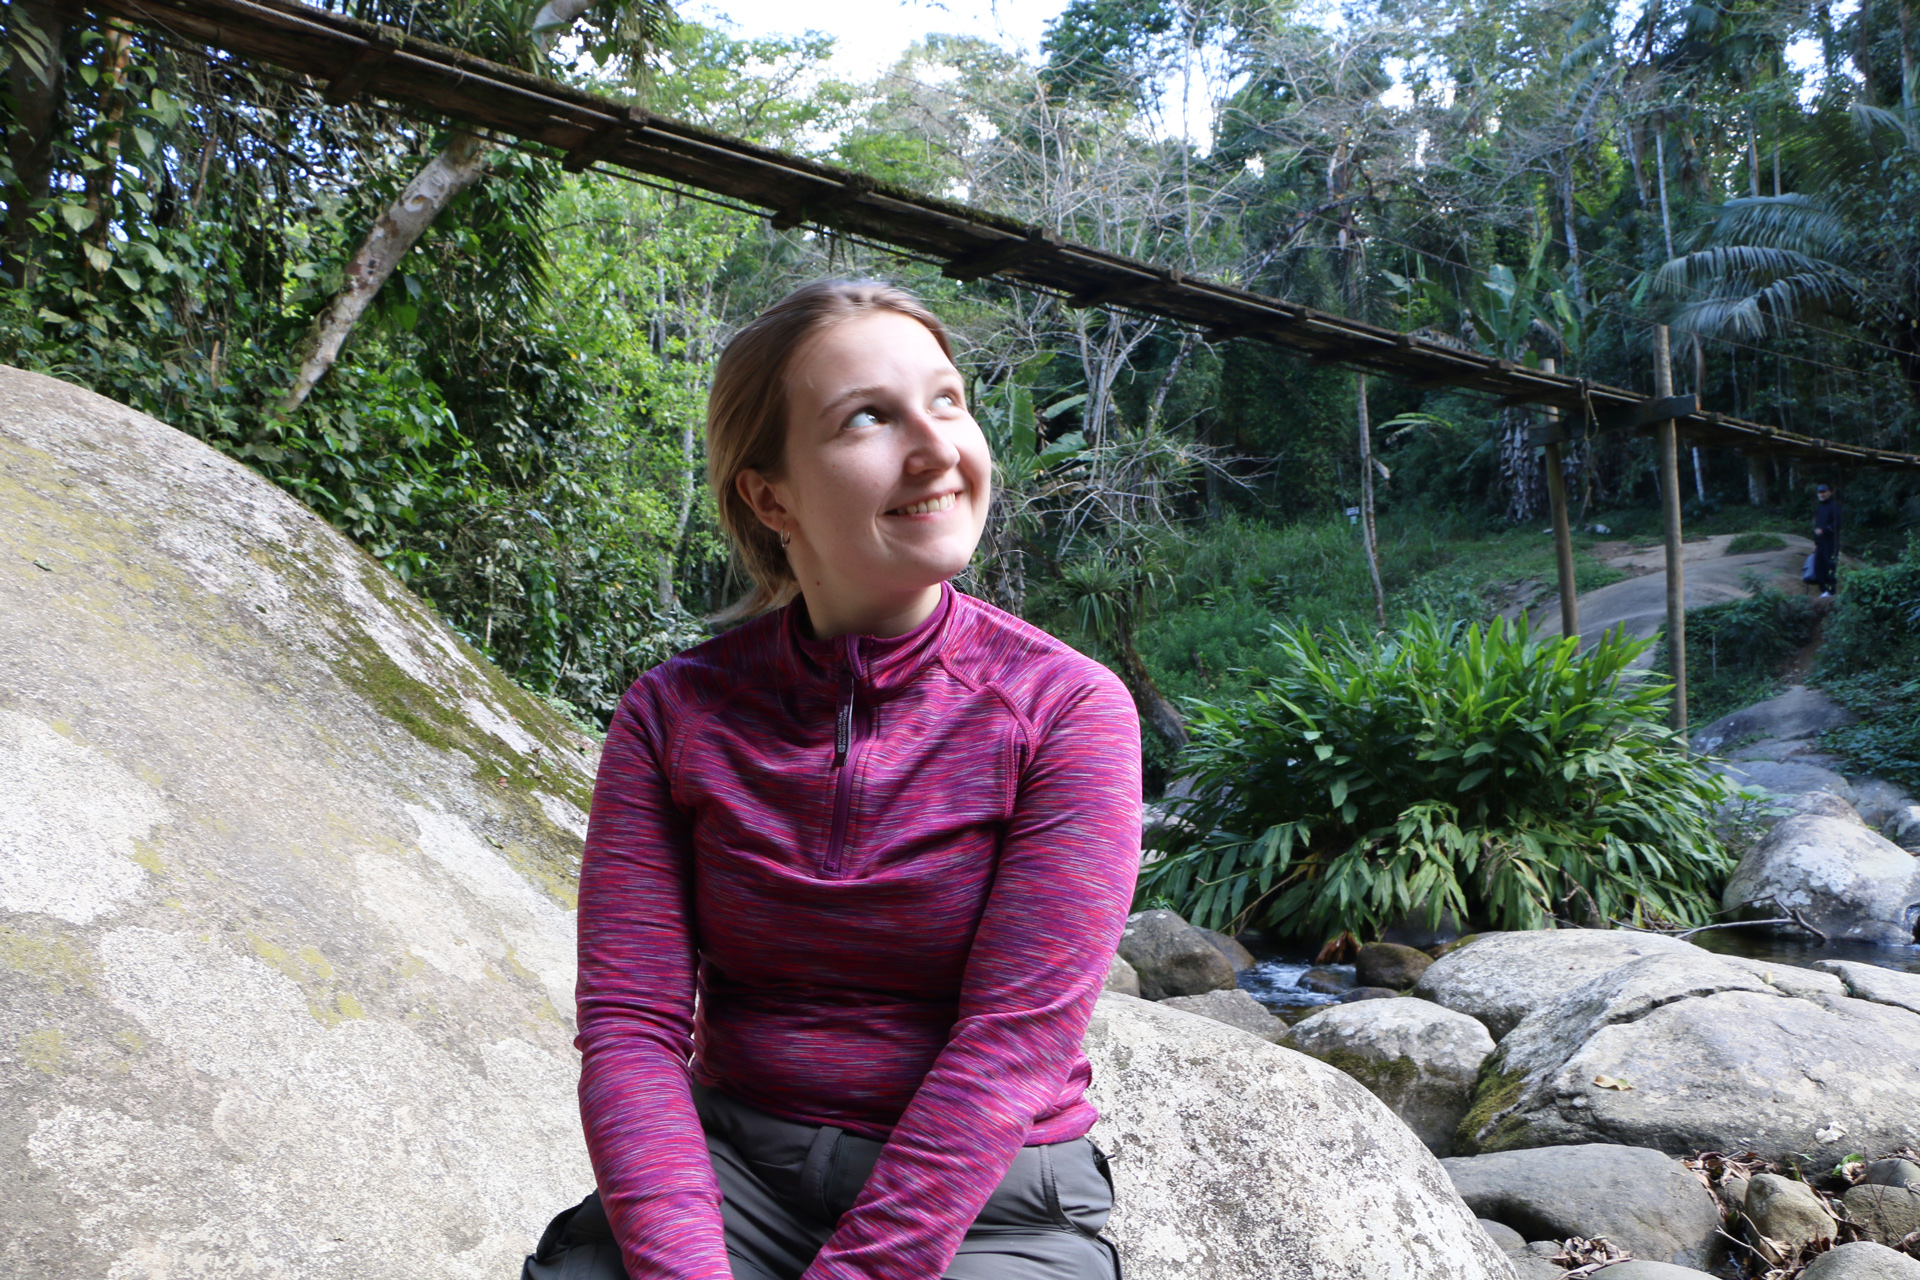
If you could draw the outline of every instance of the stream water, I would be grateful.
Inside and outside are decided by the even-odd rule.
[[[1692,940],[1706,950],[1808,968],[1821,959],[1855,961],[1920,974],[1920,946],[1893,947],[1841,942],[1818,945],[1809,940],[1778,937],[1763,931],[1730,928],[1696,935]],[[1291,1023],[1340,999],[1337,991],[1316,990],[1301,985],[1311,972],[1320,987],[1352,987],[1356,981],[1353,965],[1316,965],[1298,953],[1272,953],[1255,947],[1256,965],[1237,974],[1238,985],[1260,1003]]]

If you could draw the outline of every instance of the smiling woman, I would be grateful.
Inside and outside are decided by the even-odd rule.
[[[990,501],[990,460],[940,323],[911,295],[874,282],[825,282],[794,293],[737,335],[719,361],[709,405],[709,474],[725,525],[756,586],[735,612],[745,623],[647,673],[629,690],[609,729],[592,809],[580,887],[578,1013],[582,1115],[599,1191],[550,1227],[526,1273],[594,1280],[880,1280],[1115,1280],[1118,1264],[1100,1232],[1113,1205],[1104,1158],[1086,1137],[1095,1119],[1081,1044],[1130,903],[1140,850],[1140,742],[1132,699],[1113,675],[1057,640],[948,586],[973,555]]]

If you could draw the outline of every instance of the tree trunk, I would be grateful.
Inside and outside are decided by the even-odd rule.
[[[102,106],[101,165],[86,174],[84,206],[95,217],[84,233],[85,241],[104,249],[113,212],[112,199],[126,103],[120,86],[130,58],[131,33],[120,21],[111,19],[106,23],[105,40],[106,59],[99,84]]]
[[[7,146],[17,185],[8,194],[8,220],[0,265],[14,285],[25,287],[32,267],[26,255],[32,217],[46,196],[53,165],[53,138],[64,93],[64,21],[59,7],[44,0],[11,0],[7,22],[12,64],[8,77],[15,108],[7,132]]]
[[[1657,176],[1663,233],[1667,258],[1670,262],[1674,256],[1672,225],[1667,182],[1667,170],[1663,124],[1655,135]]]
[[[1159,690],[1136,647],[1129,626],[1115,637],[1122,668],[1119,674],[1133,696],[1138,710],[1146,724],[1176,748],[1188,745],[1189,736],[1181,713]]]
[[[1356,378],[1356,392],[1362,501],[1361,506],[1363,540],[1376,606],[1377,623],[1380,630],[1386,630],[1385,596],[1378,560],[1375,513],[1374,461],[1372,457],[1367,382],[1365,373],[1357,373]]]
[[[1562,190],[1564,232],[1568,253],[1569,283],[1574,302],[1584,301],[1581,254],[1576,229],[1576,203],[1574,193],[1574,157],[1570,148],[1565,158],[1565,173]]]
[[[1500,456],[1501,478],[1505,491],[1508,519],[1515,524],[1537,519],[1544,512],[1544,474],[1529,436],[1527,416],[1524,412],[1509,408],[1500,413]]]
[[[283,415],[296,411],[336,361],[347,338],[401,259],[453,198],[483,177],[493,143],[462,131],[420,171],[375,224],[347,267],[347,284],[320,315],[303,343],[295,380],[276,411]]]
[[[1750,504],[1756,507],[1764,507],[1768,502],[1767,484],[1768,478],[1765,458],[1756,452],[1747,455],[1747,485]]]

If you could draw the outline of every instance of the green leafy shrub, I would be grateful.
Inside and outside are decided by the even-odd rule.
[[[1687,634],[1690,720],[1702,725],[1774,695],[1780,671],[1812,640],[1820,624],[1812,600],[1763,587],[1750,596],[1688,611]],[[1667,669],[1664,654],[1659,668]]]
[[[1854,769],[1920,789],[1920,537],[1914,537],[1900,560],[1888,566],[1850,570],[1826,628],[1818,675],[1823,688],[1860,716],[1859,724],[1827,733],[1825,739]]]
[[[1278,671],[1236,705],[1190,702],[1194,742],[1181,762],[1193,785],[1161,857],[1143,870],[1140,896],[1171,900],[1194,921],[1216,929],[1254,924],[1291,936],[1372,935],[1391,919],[1420,908],[1511,929],[1543,927],[1555,918],[1701,921],[1730,862],[1710,826],[1713,809],[1732,793],[1723,781],[1688,759],[1664,721],[1666,691],[1628,668],[1646,644],[1609,635],[1583,655],[1572,640],[1533,638],[1521,624],[1461,625],[1425,614],[1378,638],[1320,637],[1303,627],[1274,628]]]
[[[1773,551],[1784,550],[1788,544],[1776,534],[1756,532],[1738,534],[1729,541],[1724,554],[1733,556]]]

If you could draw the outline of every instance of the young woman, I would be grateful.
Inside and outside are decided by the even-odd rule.
[[[912,295],[874,282],[828,282],[798,290],[740,332],[719,360],[708,411],[708,474],[724,525],[755,584],[744,624],[648,672],[629,691],[611,724],[593,803],[580,889],[578,1017],[583,1121],[604,1212],[631,1280],[1115,1280],[1116,1259],[1097,1233],[1112,1205],[1103,1159],[1085,1136],[1095,1118],[1080,1043],[1126,915],[1138,864],[1140,803],[1138,718],[1128,693],[1108,671],[1043,633],[948,586],[970,561],[991,504],[991,461],[942,326]]]

